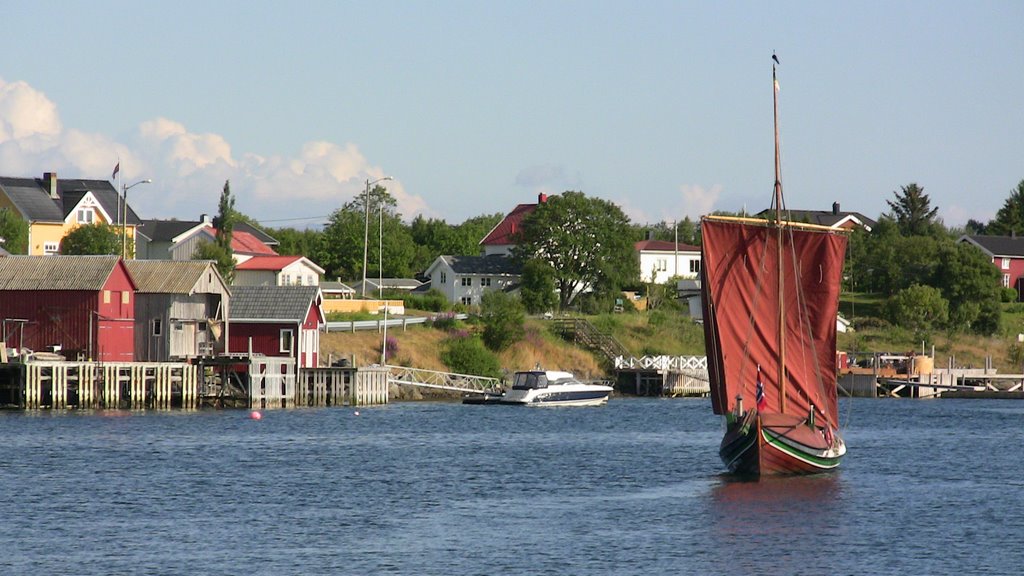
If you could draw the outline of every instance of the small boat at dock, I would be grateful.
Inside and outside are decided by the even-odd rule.
[[[605,404],[614,388],[609,385],[580,382],[571,372],[542,370],[515,372],[512,388],[500,398],[499,403],[536,406],[595,406]]]

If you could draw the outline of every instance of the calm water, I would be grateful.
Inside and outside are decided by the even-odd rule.
[[[1014,574],[1024,565],[1024,458],[1024,403],[1005,400],[855,400],[842,406],[850,451],[839,474],[741,484],[725,479],[716,453],[721,429],[706,400],[615,399],[602,408],[548,409],[432,403],[407,403],[371,408],[273,411],[253,422],[241,411],[182,413],[0,413],[0,490],[0,574],[212,574],[235,575],[346,574],[471,575],[526,574],[631,575],[752,573],[781,574]]]

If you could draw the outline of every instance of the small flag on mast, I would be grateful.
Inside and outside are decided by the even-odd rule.
[[[113,170],[112,174],[111,179],[115,179],[116,178],[119,171],[120,167],[118,162]]]
[[[759,412],[763,412],[767,405],[763,383],[761,379],[761,372],[760,365],[758,365],[757,370],[756,393],[755,391],[756,407]]]

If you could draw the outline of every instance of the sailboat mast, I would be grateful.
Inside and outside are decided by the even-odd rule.
[[[774,185],[775,203],[775,221],[777,237],[777,274],[778,322],[777,343],[779,355],[778,372],[778,381],[780,400],[780,413],[786,413],[786,379],[785,360],[786,356],[785,343],[785,323],[786,319],[784,303],[784,273],[782,244],[783,240],[782,212],[781,210],[782,198],[781,165],[779,139],[778,112],[778,96],[779,88],[776,76],[777,57],[773,53],[773,64],[772,68],[773,82],[774,141],[775,153],[775,181]]]

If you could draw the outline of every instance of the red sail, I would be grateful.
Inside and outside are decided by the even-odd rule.
[[[780,354],[778,343],[778,229],[767,222],[707,219],[702,221],[702,288],[709,374],[714,412],[723,415],[733,410],[737,396],[742,396],[745,409],[754,408],[759,364],[765,397],[765,413],[783,412],[778,373]],[[836,321],[843,263],[847,240],[845,235],[818,229],[802,228],[795,224],[782,229],[782,251],[784,284],[786,396],[784,413],[807,415],[813,403],[817,418],[822,418],[834,426],[838,424],[835,359],[836,347]]]

